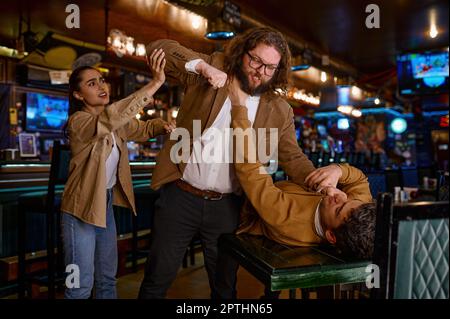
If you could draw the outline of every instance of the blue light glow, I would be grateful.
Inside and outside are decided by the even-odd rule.
[[[406,131],[407,127],[407,123],[405,119],[401,118],[395,118],[391,123],[391,128],[394,133],[399,134],[400,134]]]
[[[424,83],[429,87],[435,88],[441,86],[445,81],[445,77],[426,77],[428,78],[423,78]]]
[[[222,40],[229,39],[235,36],[235,34],[234,32],[226,31],[218,31],[214,32],[210,32],[205,35],[205,36],[207,39],[216,40]]]
[[[346,130],[349,129],[350,125],[349,124],[349,120],[346,118],[341,118],[343,119],[338,119],[337,124],[338,129],[342,130]]]
[[[437,117],[444,116],[449,114],[449,111],[432,111],[428,112],[422,112],[423,116],[427,117],[431,117],[435,116]]]
[[[363,115],[372,114],[388,114],[392,115],[396,117],[411,118],[414,116],[412,113],[404,114],[400,113],[397,111],[391,109],[381,108],[373,108],[369,109],[362,109],[361,111]],[[317,112],[314,114],[314,118],[334,117],[343,118],[347,116],[345,115],[340,112],[336,111],[331,111],[333,112]]]
[[[296,65],[291,67],[291,71],[296,72],[294,71],[306,70],[310,68],[310,65],[304,64],[300,65]]]

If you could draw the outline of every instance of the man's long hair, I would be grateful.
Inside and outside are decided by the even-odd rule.
[[[281,59],[279,65],[270,82],[270,90],[273,91],[278,88],[284,91],[287,89],[288,81],[288,76],[290,71],[291,61],[291,55],[288,44],[281,33],[273,29],[266,27],[251,28],[241,35],[236,36],[227,46],[225,50],[225,55],[224,68],[226,73],[233,76],[237,74],[238,68],[242,68],[242,64],[243,56],[249,51],[253,49],[258,45],[262,43],[275,48],[281,56]]]

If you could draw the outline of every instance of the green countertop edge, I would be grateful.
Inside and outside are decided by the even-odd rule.
[[[291,273],[271,275],[271,290],[274,291],[286,289],[301,288],[308,288],[333,285],[337,284],[356,283],[365,282],[367,277],[371,274],[365,271],[368,262],[365,266],[354,268],[349,268],[330,270],[305,271],[304,273]]]
[[[28,187],[10,188],[0,189],[0,194],[4,193],[25,192],[40,192],[44,191],[46,192],[48,187],[46,186],[31,186],[33,187]],[[133,180],[133,186],[136,187],[140,187],[149,186],[150,184],[149,180],[141,180],[134,182]],[[58,185],[55,187],[57,192],[58,191],[62,191],[64,187],[64,185]]]

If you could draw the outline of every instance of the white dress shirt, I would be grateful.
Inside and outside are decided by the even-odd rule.
[[[200,138],[194,141],[194,146],[197,142],[201,147],[201,149],[194,147],[182,177],[185,181],[197,188],[204,190],[210,190],[222,193],[240,193],[240,186],[235,174],[232,159],[228,160],[231,155],[230,150],[230,146],[231,104],[231,100],[227,97],[219,113],[210,127],[204,131]],[[253,126],[260,99],[260,96],[249,96],[246,101],[246,106],[248,110],[248,117]],[[195,67],[202,59],[196,59],[186,63],[185,67],[188,72],[197,73]],[[210,155],[214,153],[214,158]]]
[[[317,206],[315,213],[314,223],[315,229],[316,232],[319,237],[324,238],[325,238],[324,232],[320,221],[320,214],[319,210],[320,204],[323,199],[322,199]]]
[[[117,169],[119,161],[120,155],[115,138],[114,133],[111,133],[113,142],[113,147],[111,152],[109,156],[106,161],[106,188],[109,189],[113,187],[116,183],[117,179]]]

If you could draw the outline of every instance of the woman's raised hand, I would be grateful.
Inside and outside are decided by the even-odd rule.
[[[166,133],[170,133],[176,129],[176,123],[173,121],[164,125],[164,129]]]

